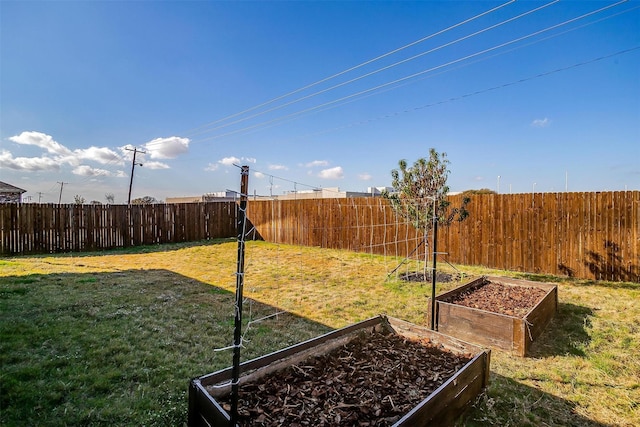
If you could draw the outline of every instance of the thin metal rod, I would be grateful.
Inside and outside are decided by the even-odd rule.
[[[435,210],[435,199],[434,201],[433,224],[433,256],[432,279],[431,308],[431,330],[435,331],[436,301],[436,280],[437,272],[436,268],[437,250],[437,224],[438,226],[437,216]]]
[[[248,166],[242,166],[241,171],[241,186],[237,230],[238,247],[236,281],[235,317],[234,326],[234,337],[232,377],[230,427],[236,427],[238,419],[239,381],[240,371],[240,355],[242,336],[242,317],[244,273],[246,214],[249,168]]]
[[[401,261],[399,265],[396,266],[387,276],[387,278],[391,277],[391,275],[395,273],[402,265],[406,263],[413,254],[425,243],[425,239],[423,239],[412,251],[409,255],[408,255]]]

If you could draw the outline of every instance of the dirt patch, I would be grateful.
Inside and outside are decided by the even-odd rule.
[[[239,425],[244,426],[348,426],[389,426],[396,422],[458,371],[471,359],[472,355],[457,355],[426,341],[414,341],[394,334],[386,335],[375,333],[359,336],[342,347],[322,356],[309,358],[304,363],[290,367],[264,378],[260,382],[242,385],[239,400]],[[229,411],[229,403],[221,399],[224,408]]]
[[[544,289],[534,287],[516,286],[511,286],[493,282],[486,282],[485,284],[467,290],[453,297],[446,301],[451,303],[517,317],[522,317],[532,309],[543,298],[546,293]]]
[[[401,280],[413,282],[432,282],[432,276],[430,272],[426,273],[418,272],[409,272],[403,274],[399,276]],[[442,283],[447,283],[455,280],[459,280],[459,275],[455,275],[447,273],[441,272],[436,272],[436,281]]]

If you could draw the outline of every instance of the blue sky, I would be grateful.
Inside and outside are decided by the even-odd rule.
[[[390,172],[402,158],[411,162],[428,154],[430,147],[447,154],[451,170],[448,183],[452,191],[486,188],[502,192],[640,190],[640,1],[391,1],[218,2],[196,1],[1,1],[0,6],[0,180],[26,189],[31,201],[57,202],[63,181],[62,202],[72,203],[75,195],[104,202],[107,192],[115,195],[115,203],[127,203],[132,147],[145,151],[136,160],[132,197],[152,196],[160,200],[239,188],[239,163],[251,166],[250,192],[265,195],[318,187],[355,191],[390,184]]]

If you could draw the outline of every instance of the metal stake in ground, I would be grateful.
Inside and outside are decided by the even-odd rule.
[[[234,335],[231,400],[230,427],[235,427],[238,419],[238,403],[240,367],[240,356],[241,342],[243,289],[244,279],[244,265],[245,243],[246,219],[246,213],[248,186],[249,166],[241,166],[241,184],[239,208],[238,212],[237,235],[238,247],[236,281],[235,316],[234,329]]]
[[[431,330],[436,330],[435,322],[436,310],[436,299],[435,301],[436,291],[437,267],[436,268],[437,246],[437,228],[438,222],[434,213],[433,228],[433,257],[432,280],[431,305]]]

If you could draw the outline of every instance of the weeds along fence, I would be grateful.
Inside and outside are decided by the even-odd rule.
[[[438,229],[438,244],[439,258],[455,264],[487,266],[491,268],[589,279],[640,282],[640,191],[620,192],[509,194],[484,194],[471,196],[468,220]],[[2,255],[31,254],[97,250],[150,244],[183,242],[236,236],[237,205],[233,202],[138,205],[72,205],[0,204],[0,242]],[[424,242],[422,234],[398,215],[384,198],[343,198],[341,199],[249,200],[247,214],[254,236],[271,242],[342,249],[383,255],[424,259],[430,249]],[[460,206],[463,196],[450,196],[451,206]]]
[[[42,204],[0,204],[0,242],[2,255],[33,254],[68,252],[91,251],[151,244],[184,242],[235,236],[236,206],[235,202],[217,202],[211,203],[158,204],[142,205],[88,205],[70,204],[64,205]]]
[[[491,194],[473,195],[468,206],[469,216],[465,221],[440,228],[438,234],[438,251],[446,253],[438,257],[451,263],[486,266],[492,268],[543,274],[563,275],[579,278],[603,280],[640,282],[640,191],[620,192],[509,194]],[[352,198],[345,199],[285,200],[249,201],[248,216],[260,237],[266,241],[341,249],[403,257],[411,253],[413,258],[423,259],[430,245],[420,246],[423,236],[396,213],[384,198]],[[451,207],[462,204],[462,196],[450,196]]]

